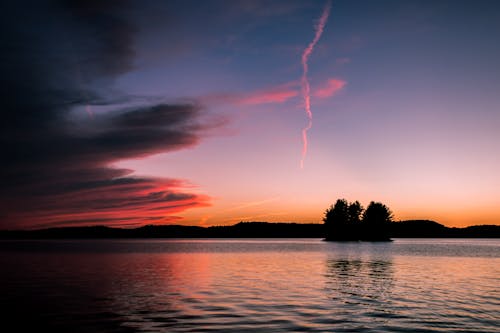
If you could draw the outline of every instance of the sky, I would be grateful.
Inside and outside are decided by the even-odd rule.
[[[430,219],[455,227],[479,224],[500,224],[500,45],[500,2],[487,0],[387,1],[293,1],[118,1],[23,0],[1,4],[2,150],[0,201],[0,229],[14,229],[93,225],[132,227],[149,224],[228,225],[244,221],[321,223],[324,211],[339,198],[359,201],[366,207],[370,201],[382,202],[392,209],[395,220]]]

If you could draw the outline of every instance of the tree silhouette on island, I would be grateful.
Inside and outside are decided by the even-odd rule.
[[[330,206],[326,211],[323,219],[326,229],[326,241],[391,241],[389,234],[389,226],[392,221],[392,213],[387,206],[379,202],[372,201],[365,210],[361,204],[357,201],[350,203],[344,199],[338,199],[335,204]]]

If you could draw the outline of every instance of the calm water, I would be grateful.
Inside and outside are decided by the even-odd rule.
[[[1,282],[0,286],[2,329],[9,328],[8,332],[48,329],[52,332],[304,332],[500,332],[500,240],[408,240],[398,239],[391,243],[329,243],[316,239],[294,239],[256,240],[120,240],[50,241],[0,241]]]

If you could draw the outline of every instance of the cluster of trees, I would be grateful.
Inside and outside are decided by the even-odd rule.
[[[379,202],[371,202],[366,209],[357,201],[349,203],[346,199],[338,199],[335,204],[330,206],[325,213],[324,221],[326,229],[326,240],[333,241],[356,241],[360,240],[369,241],[390,241],[389,232],[389,226],[392,221],[393,216],[391,210],[385,205]]]

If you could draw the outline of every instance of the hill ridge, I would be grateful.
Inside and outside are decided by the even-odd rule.
[[[176,225],[148,225],[130,229],[110,227],[100,225],[73,227],[61,227],[32,230],[6,230],[0,231],[0,239],[52,239],[119,238],[324,238],[325,232],[324,223],[275,222],[253,221],[244,221],[228,226],[212,226],[208,227]],[[405,220],[407,221],[391,222],[389,228],[389,234],[391,238],[500,238],[500,225],[475,225],[463,228],[447,227],[435,221],[429,220]]]

